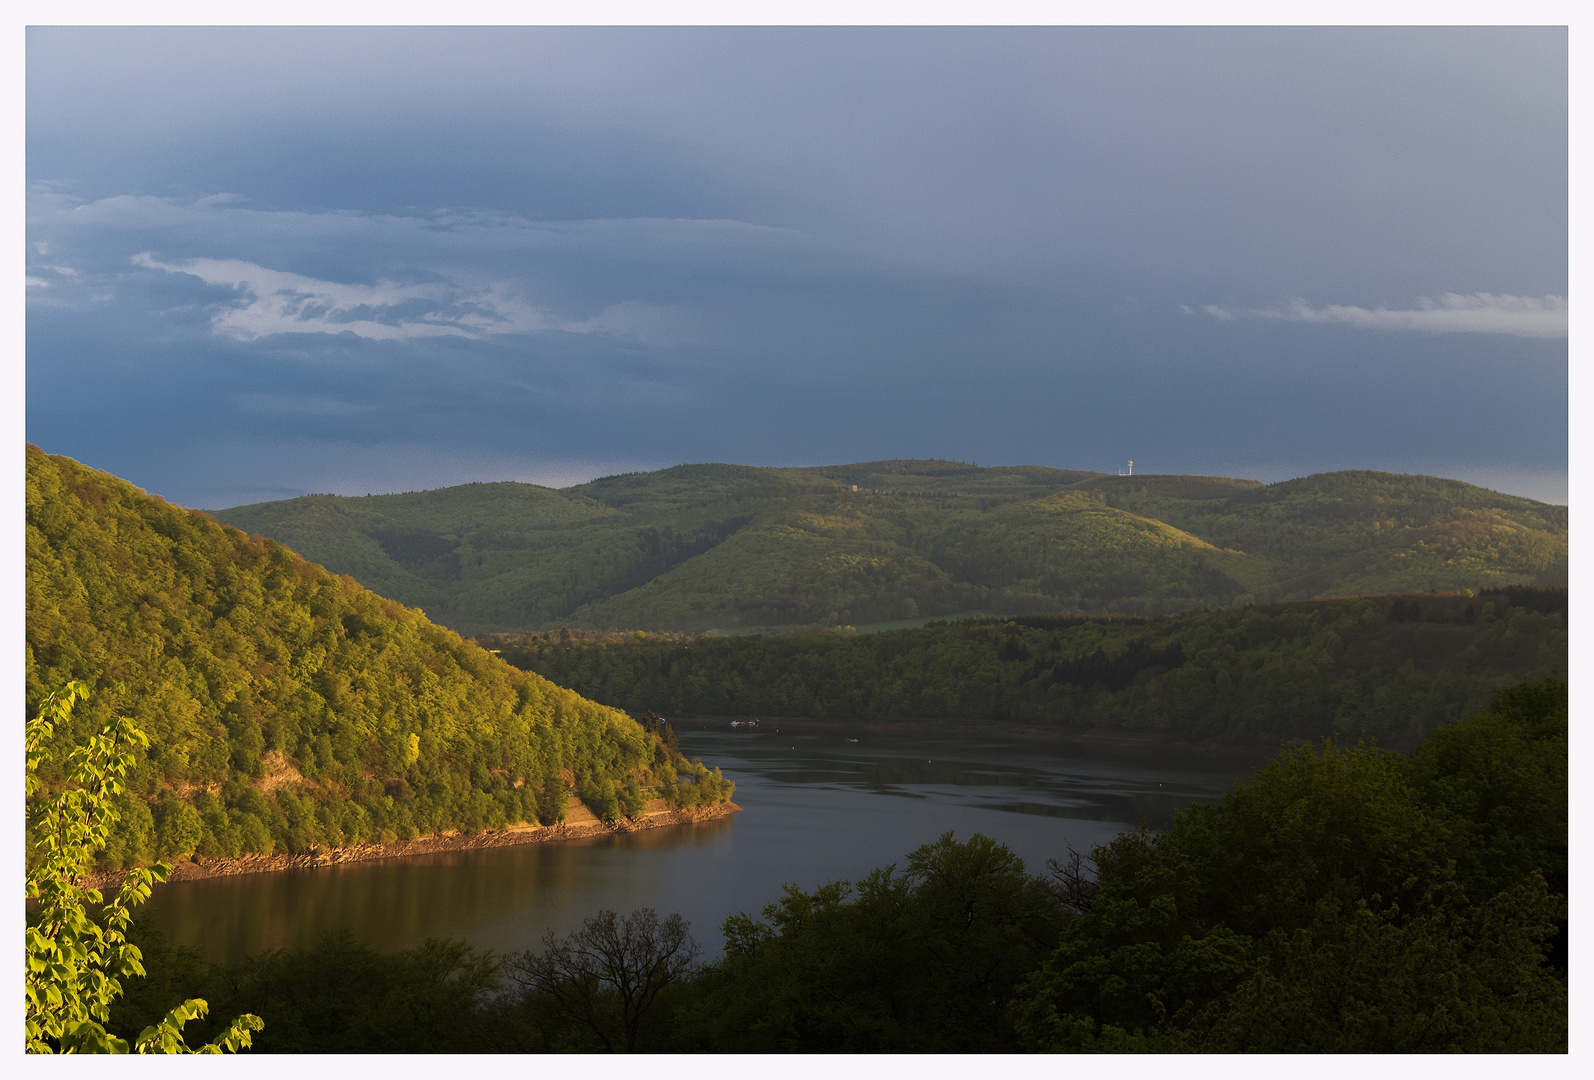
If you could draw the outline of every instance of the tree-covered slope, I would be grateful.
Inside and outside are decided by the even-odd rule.
[[[674,804],[723,801],[729,792],[714,773],[687,761],[623,714],[515,668],[416,612],[316,566],[280,545],[147,495],[124,481],[30,446],[27,451],[27,707],[33,710],[49,689],[76,678],[93,691],[55,739],[72,746],[114,714],[132,716],[151,738],[123,797],[121,829],[106,857],[111,865],[134,865],[196,850],[208,856],[332,847],[360,840],[402,839],[455,829],[470,831],[521,821],[559,821],[571,784],[602,814],[638,813],[647,798],[662,797]]]
[[[1567,508],[1501,494],[1459,481],[1365,471],[1346,471],[1309,477],[1201,499],[1177,478],[1101,478],[1084,485],[1103,493],[1110,505],[1170,522],[1221,547],[1260,554],[1271,562],[1275,576],[1266,589],[1280,598],[1385,593],[1414,589],[1444,590],[1512,583],[1567,585]]]
[[[284,542],[313,560],[426,610],[432,618],[467,633],[520,631],[559,626],[664,630],[862,624],[981,611],[1006,614],[1067,610],[1096,613],[1158,614],[1195,608],[1337,595],[1566,583],[1567,510],[1438,478],[1365,472],[1324,474],[1274,485],[1217,477],[1121,477],[1040,467],[985,468],[945,461],[887,461],[804,469],[700,464],[606,478],[560,491],[504,482],[363,499],[315,496],[219,511],[222,520]]]
[[[1566,590],[1514,588],[1477,594],[1433,594],[1296,602],[1153,618],[1021,616],[1006,620],[974,620],[866,635],[827,633],[790,637],[698,637],[555,632],[490,639],[506,659],[611,705],[672,713],[900,720],[927,718],[1026,724],[1066,734],[1100,731],[1169,735],[1194,740],[1258,743],[1335,735],[1376,737],[1383,745],[1411,747],[1430,729],[1485,705],[1500,688],[1525,677],[1564,676],[1567,670]]]

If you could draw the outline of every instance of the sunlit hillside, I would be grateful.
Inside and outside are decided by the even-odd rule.
[[[390,841],[452,830],[477,831],[523,821],[559,822],[571,785],[602,816],[635,815],[654,797],[676,806],[724,800],[729,788],[702,765],[689,762],[618,710],[600,705],[508,664],[423,615],[316,566],[284,547],[144,493],[124,481],[30,446],[27,450],[27,705],[31,715],[47,692],[73,679],[87,682],[92,694],[55,735],[57,748],[75,745],[112,715],[128,715],[150,736],[120,803],[121,819],[104,860],[115,867],[195,852],[211,857],[324,849],[364,840]],[[63,750],[42,775],[47,790],[62,783]]]
[[[561,626],[691,631],[868,624],[980,612],[1007,614],[1066,610],[1108,614],[1156,614],[1205,607],[1338,595],[1566,583],[1567,509],[1438,478],[1367,472],[1329,473],[1271,485],[1214,476],[1119,476],[1036,467],[983,468],[947,461],[887,461],[821,468],[692,465],[606,478],[561,491],[516,483],[477,484],[409,494],[360,497],[311,496],[218,511],[218,519],[272,538],[463,633],[514,632]]]

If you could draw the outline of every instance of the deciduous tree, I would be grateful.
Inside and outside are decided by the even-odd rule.
[[[148,737],[126,718],[118,717],[68,755],[66,788],[34,807],[32,858],[26,881],[26,898],[37,903],[37,920],[26,928],[26,1048],[28,1052],[128,1053],[128,1042],[105,1031],[110,1008],[122,991],[121,978],[144,975],[140,950],[125,939],[132,908],[148,898],[152,883],[164,880],[172,868],[165,863],[129,872],[118,891],[95,919],[87,908],[104,900],[101,891],[81,885],[96,853],[104,847],[119,814],[114,803],[134,762],[133,745],[148,747]],[[39,714],[26,727],[26,795],[36,794],[38,768],[49,759],[46,745],[56,725],[68,722],[73,704],[89,694],[85,684],[75,681],[47,695]],[[177,1004],[160,1022],[145,1028],[132,1045],[139,1053],[192,1053],[181,1033],[186,1022],[205,1015],[209,1005],[200,998]],[[239,1016],[225,1033],[196,1052],[217,1053],[247,1048],[263,1023],[256,1015]]]
[[[642,908],[623,918],[608,908],[587,919],[581,929],[561,939],[549,931],[541,951],[512,954],[505,963],[511,977],[531,997],[538,998],[567,1022],[589,1033],[606,1052],[634,1052],[643,1021],[663,990],[692,971],[701,950],[679,913],[660,920],[653,908]]]

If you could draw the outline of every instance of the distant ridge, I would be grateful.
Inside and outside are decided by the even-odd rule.
[[[1325,473],[1275,484],[1214,476],[1122,475],[1034,466],[981,467],[952,461],[901,459],[807,468],[778,468],[709,463],[612,476],[560,490],[515,483],[481,483],[407,494],[358,497],[312,496],[220,510],[217,519],[279,541],[318,563],[416,607],[463,633],[523,632],[558,627],[697,632],[860,625],[980,612],[1007,615],[1065,610],[1102,614],[1160,614],[1205,607],[1343,595],[1462,589],[1516,584],[1565,585],[1567,578],[1567,509],[1436,477],[1361,471]]]

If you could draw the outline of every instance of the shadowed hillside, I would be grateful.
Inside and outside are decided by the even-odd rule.
[[[918,719],[1013,723],[1062,734],[1117,732],[1264,745],[1294,738],[1373,736],[1386,746],[1413,747],[1428,730],[1487,704],[1498,690],[1522,679],[1565,675],[1568,666],[1565,589],[1505,588],[1477,594],[1425,594],[1298,602],[1159,617],[1026,616],[944,623],[868,635],[829,633],[784,637],[707,637],[562,631],[488,639],[507,659],[600,701],[629,709],[692,714],[909,721]]]

